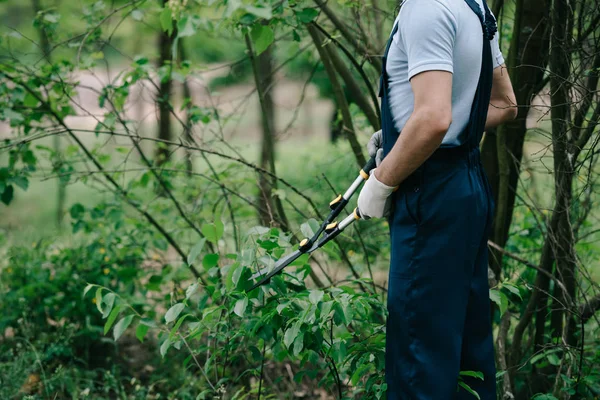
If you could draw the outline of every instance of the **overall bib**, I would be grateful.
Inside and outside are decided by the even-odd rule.
[[[404,181],[393,195],[393,212],[390,218],[391,262],[389,274],[386,361],[387,399],[392,400],[427,400],[476,399],[463,389],[457,390],[459,371],[477,371],[484,373],[484,380],[465,378],[465,382],[480,395],[482,400],[496,400],[495,368],[488,282],[488,256],[487,243],[494,207],[489,185],[480,160],[479,144],[483,134],[490,99],[493,69],[490,42],[495,30],[495,23],[484,0],[486,19],[475,0],[465,0],[481,21],[484,36],[480,76],[468,123],[463,133],[464,143],[456,147],[441,147],[420,167]],[[385,155],[389,153],[400,133],[396,129],[390,110],[386,62],[392,39],[398,28],[396,24],[388,43],[384,57],[381,82],[383,145]]]

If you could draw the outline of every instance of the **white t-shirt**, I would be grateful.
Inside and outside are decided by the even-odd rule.
[[[387,59],[387,71],[389,82],[389,104],[396,128],[401,131],[413,111],[414,105],[414,97],[409,80],[418,73],[433,70],[441,70],[453,73],[452,92],[452,122],[442,144],[443,147],[461,145],[465,139],[459,136],[467,125],[480,74],[483,34],[480,20],[464,0],[404,0],[397,18],[398,30],[394,36]],[[504,64],[504,59],[498,45],[498,32],[491,41],[493,64],[494,68]],[[485,16],[482,0],[476,0]]]

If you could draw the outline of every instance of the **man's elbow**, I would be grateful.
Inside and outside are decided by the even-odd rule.
[[[506,112],[506,121],[511,121],[517,118],[518,114],[518,108],[516,104],[516,103],[508,106]]]
[[[517,118],[518,114],[518,108],[515,94],[511,89],[510,92],[506,95],[504,99],[505,109],[505,121],[511,121]]]
[[[420,122],[420,126],[433,137],[443,139],[443,138],[448,130],[452,121],[452,114],[450,110],[419,110],[417,113],[417,118]]]

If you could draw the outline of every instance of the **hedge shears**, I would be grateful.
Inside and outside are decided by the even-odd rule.
[[[369,178],[371,170],[376,167],[376,160],[373,156],[364,166],[360,171],[359,175],[353,182],[343,195],[340,194],[334,199],[329,204],[331,211],[311,238],[305,238],[301,241],[298,249],[290,254],[280,258],[269,272],[269,268],[265,268],[259,271],[250,277],[251,281],[259,278],[261,279],[245,292],[250,292],[259,287],[269,282],[271,278],[281,272],[284,268],[292,263],[303,254],[310,254],[338,236],[344,230],[355,221],[361,219],[360,211],[357,208],[339,223],[335,220],[343,210],[353,195],[363,182]]]

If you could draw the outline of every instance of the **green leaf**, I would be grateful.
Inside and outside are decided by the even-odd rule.
[[[559,357],[554,353],[547,355],[547,358],[550,364],[554,366],[558,366],[559,365],[561,361]]]
[[[12,185],[6,185],[2,194],[0,197],[0,199],[5,205],[9,205],[11,202],[13,198],[14,194],[14,189]]]
[[[266,19],[270,19],[272,16],[272,12],[270,8],[256,7],[248,5],[245,8],[247,12],[252,14],[258,17]]]
[[[178,317],[185,307],[185,304],[181,303],[177,303],[168,310],[165,316],[165,320],[167,324],[168,323],[175,321]]]
[[[467,376],[477,378],[481,380],[484,380],[484,376],[482,372],[474,371],[460,371],[459,375],[462,376]]]
[[[84,298],[87,294],[95,285],[91,284],[88,284],[85,288],[83,292],[83,296]]]
[[[310,218],[307,222],[302,224],[301,227],[301,231],[305,237],[309,238],[313,236],[318,230],[320,226],[319,225],[318,221],[315,221],[317,220]]]
[[[142,11],[138,9],[136,9],[132,11],[131,15],[134,20],[139,21],[143,20],[144,15]]]
[[[96,291],[95,296],[96,306],[98,310],[101,314],[103,313],[102,304],[102,288],[98,288]]]
[[[208,254],[204,256],[202,264],[205,269],[208,270],[213,267],[217,266],[219,258],[219,254]]]
[[[142,318],[144,319],[140,320],[140,324],[142,324],[152,328],[158,328],[158,326],[156,322],[154,320],[146,318]]]
[[[197,31],[196,27],[194,23],[194,18],[192,17],[185,16],[179,20],[177,24],[178,32],[177,36],[180,38],[185,37],[193,36]]]
[[[85,210],[84,206],[79,203],[75,203],[70,209],[70,216],[75,220],[81,219],[82,218],[85,211]]]
[[[39,100],[32,94],[29,92],[28,91],[23,101],[24,106],[29,108],[33,108],[37,106],[39,104]]]
[[[102,300],[105,306],[106,306],[103,310],[103,316],[102,314],[103,319],[108,317],[108,316],[112,310],[116,296],[114,293],[110,292],[104,296]]]
[[[121,310],[121,305],[116,305],[118,306],[114,307],[109,315],[107,320],[104,326],[104,335],[106,335],[111,328],[119,314]]]
[[[508,307],[508,299],[506,295],[502,292],[496,289],[490,289],[489,294],[490,300],[494,302],[498,305],[500,312],[502,316]]]
[[[311,22],[317,17],[319,13],[317,9],[313,8],[305,8],[296,13],[296,15],[299,21],[306,24]]]
[[[162,29],[170,35],[172,35],[171,34],[173,30],[173,21],[171,9],[167,6],[163,10],[160,15],[160,21]]]
[[[59,22],[60,16],[61,15],[54,13],[49,12],[44,14],[44,20],[54,24]]]
[[[284,335],[284,343],[287,348],[291,347],[290,346],[295,340],[299,333],[301,324],[298,320],[297,322],[293,324],[290,328],[287,329]]]
[[[135,334],[137,339],[142,343],[143,343],[146,335],[149,329],[150,328],[146,325],[139,323],[136,329],[136,333]]]
[[[334,360],[335,362],[342,363],[345,358],[346,358],[347,350],[345,341],[336,339],[335,341],[334,339],[334,344],[331,349],[331,356]]]
[[[254,45],[254,50],[257,56],[263,52],[273,43],[274,39],[274,34],[271,28],[268,26],[260,24],[255,24],[252,29],[250,33],[251,38]]]
[[[220,216],[219,216],[215,219],[214,223],[216,230],[217,237],[219,238],[219,239],[223,237],[224,231],[224,225],[220,218]]]
[[[248,304],[248,299],[249,298],[245,297],[244,298],[237,300],[237,301],[234,307],[234,313],[240,317],[243,317],[244,314]]]
[[[166,354],[172,343],[170,336],[167,336],[166,340],[161,344],[160,349],[160,353],[163,358]]]
[[[191,285],[186,289],[186,300],[190,298],[198,289],[199,285],[198,283],[195,283]]]
[[[532,366],[533,365],[539,361],[541,359],[546,357],[546,354],[542,352],[530,358],[529,362]]]
[[[303,266],[307,264],[309,259],[310,255],[305,253],[304,255],[303,253],[300,257],[290,264],[290,266]]]
[[[227,272],[226,283],[226,287],[228,291],[230,291],[237,286],[238,283],[241,275],[242,269],[240,263],[236,262],[231,265],[230,265],[228,270]]]
[[[324,292],[320,290],[311,290],[310,293],[309,297],[309,301],[313,304],[316,305],[322,300],[324,296]]]
[[[329,301],[321,304],[321,310],[320,319],[324,322],[328,321],[329,317],[329,315],[334,304],[334,302],[333,301]]]
[[[281,189],[277,189],[272,191],[272,196],[276,196],[280,198],[283,201],[285,201],[287,196],[285,190]]]
[[[131,323],[135,315],[131,314],[123,318],[118,322],[117,323],[114,328],[113,333],[114,340],[117,341],[122,335]]]
[[[293,349],[292,351],[295,356],[298,356],[302,350],[304,346],[304,332],[300,332],[297,336],[294,341]]]
[[[218,227],[214,224],[205,224],[201,226],[201,231],[205,238],[211,242],[216,244],[221,237],[223,233],[223,230],[218,229]]]
[[[470,387],[465,383],[459,380],[458,385],[463,388],[468,392],[478,399],[480,400],[480,398],[479,394]]]
[[[199,242],[191,249],[187,259],[187,265],[192,266],[202,251],[204,246],[206,242],[206,238],[201,238]]]
[[[290,303],[288,302],[283,302],[285,303],[280,303],[276,308],[277,313],[280,315],[281,315],[282,311],[283,311],[288,308],[288,307]]]
[[[370,368],[373,366],[370,364],[362,364],[361,366],[356,369],[351,378],[351,383],[352,385],[356,385],[360,379],[361,379],[365,376],[365,372]]]
[[[522,301],[522,297],[519,288],[514,285],[510,283],[504,282],[503,285],[503,287],[520,298]]]
[[[170,336],[173,338],[187,317],[191,317],[193,315],[189,314],[185,314],[185,315],[178,319],[178,320],[170,332]]]
[[[24,120],[23,115],[9,108],[8,108],[4,110],[4,114],[5,118],[10,120],[12,126],[16,126],[16,125]]]
[[[255,226],[251,228],[245,233],[248,235],[259,235],[261,236],[269,232],[270,230],[269,228],[262,226]]]
[[[15,177],[12,179],[13,183],[19,187],[24,191],[26,191],[27,190],[29,186],[29,182],[27,178],[23,176],[17,176],[19,177]]]

